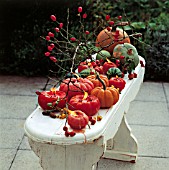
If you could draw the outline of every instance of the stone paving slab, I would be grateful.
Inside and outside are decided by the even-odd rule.
[[[17,149],[21,142],[24,135],[24,131],[23,129],[25,120],[24,122],[24,120],[12,119],[0,119],[0,150],[1,148],[4,149],[4,148],[11,149]]]
[[[38,90],[40,90],[45,87],[44,86],[47,80],[47,78],[40,77],[30,78],[26,77],[8,76],[0,76],[0,94],[3,95],[25,95],[32,95],[36,96],[35,92]]]
[[[11,169],[9,170],[42,170],[42,169],[39,163],[39,158],[35,155],[33,151],[25,150],[19,150],[17,153],[14,163],[13,162]]]
[[[144,85],[142,85],[138,94],[135,99],[135,100],[144,101],[155,101],[166,102],[166,98],[164,92],[164,91],[162,83],[150,82],[144,82]]]
[[[165,157],[169,158],[169,127],[151,126],[145,126],[131,125],[132,132],[136,138],[138,142],[138,154],[141,156],[158,157]]]
[[[168,104],[169,104],[169,83],[163,83],[163,86],[164,86],[164,91],[165,91],[166,96]],[[169,105],[168,106],[169,106]],[[169,107],[168,108],[169,108]]]
[[[16,149],[0,149],[0,170],[9,170],[10,167],[14,158],[16,153]]]
[[[26,119],[29,115],[36,107],[37,101],[37,97],[35,96],[27,96],[5,95],[0,95],[0,118],[6,118],[13,119],[11,118],[18,119]]]
[[[137,162],[136,163],[132,163],[117,161],[105,159],[101,159],[99,162],[98,170],[167,170],[169,166],[169,158],[157,158],[143,157],[139,157]]]
[[[167,107],[167,103],[166,102],[162,102],[156,101],[158,102],[153,102],[137,101],[137,100],[130,103],[130,107],[126,116],[129,123],[130,124],[152,126],[150,125],[165,126],[169,126],[169,112]]]
[[[25,135],[20,146],[19,147],[20,150],[31,150],[28,140],[28,137]]]

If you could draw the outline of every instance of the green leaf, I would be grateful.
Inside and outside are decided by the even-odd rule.
[[[152,22],[148,23],[148,25],[151,29],[155,29],[157,26],[157,24],[155,23],[150,23]]]
[[[145,29],[146,27],[145,23],[143,22],[134,22],[130,24],[132,25],[130,26],[132,26],[136,29]]]
[[[132,27],[127,25],[127,26],[122,27],[125,29],[123,30],[132,30]]]

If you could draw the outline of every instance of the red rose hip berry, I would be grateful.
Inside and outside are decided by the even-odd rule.
[[[78,7],[78,12],[81,13],[82,11],[82,7]]]
[[[77,134],[73,131],[72,131],[68,133],[70,134],[69,135],[72,137],[76,135]]]
[[[63,129],[64,131],[68,131],[68,127],[64,126]]]
[[[52,21],[56,21],[56,16],[55,15],[51,15],[50,17]]]

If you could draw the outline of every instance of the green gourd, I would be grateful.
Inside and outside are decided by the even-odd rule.
[[[88,68],[83,70],[79,73],[80,78],[81,77],[84,78],[90,75],[95,72],[95,70],[90,68]]]
[[[117,59],[119,59],[123,66],[123,68],[127,69],[127,70],[130,74],[136,67],[139,63],[139,58],[137,50],[132,44],[128,43],[123,43],[125,44],[120,44],[116,45],[113,51],[113,57]]]
[[[123,74],[119,68],[113,67],[111,69],[110,67],[106,74],[109,79],[112,77],[117,77],[115,76],[122,77],[123,77]]]
[[[111,56],[111,55],[108,51],[104,50],[101,50],[101,51],[97,53],[96,58],[98,60],[102,59],[105,60],[107,59],[105,58],[110,58]]]

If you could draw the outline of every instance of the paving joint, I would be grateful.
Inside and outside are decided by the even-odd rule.
[[[162,83],[162,85],[165,97],[167,104],[169,102],[167,97],[167,93],[165,87],[164,88],[164,83]]]
[[[16,150],[16,152],[12,161],[10,165],[9,170],[10,170],[14,162],[18,152],[20,149],[19,149],[21,145],[25,135],[23,135],[23,136],[20,143],[19,144]]]
[[[155,156],[143,155],[138,155],[138,157],[146,157],[155,158],[168,159],[169,157],[159,156]]]
[[[0,96],[25,96],[34,97],[38,95],[34,95],[32,94],[33,95],[29,94],[31,95],[21,94],[12,94],[8,93],[10,94],[6,93],[4,94],[0,94]]]
[[[168,129],[169,125],[157,125],[143,124],[139,124],[129,123],[129,125],[136,126],[141,126],[154,127],[167,127]]]

